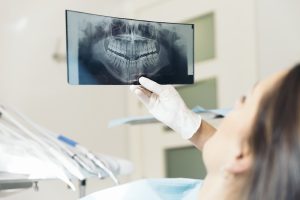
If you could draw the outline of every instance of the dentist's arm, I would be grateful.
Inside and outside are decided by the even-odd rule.
[[[216,129],[201,119],[201,116],[196,114],[186,107],[184,102],[174,87],[169,85],[161,85],[147,78],[143,77],[139,79],[141,86],[137,86],[135,85],[131,86],[131,90],[136,94],[139,99],[146,107],[153,116],[158,120],[162,122],[171,128],[176,132],[180,134],[184,139],[189,139],[197,148],[201,150],[207,139],[213,135]]]

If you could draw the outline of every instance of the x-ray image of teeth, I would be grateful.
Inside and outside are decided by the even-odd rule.
[[[68,72],[68,80],[70,84],[81,85],[115,85],[138,84],[139,77],[144,76],[149,78],[161,84],[192,84],[194,80],[194,28],[192,24],[181,24],[156,22],[119,18],[89,14],[73,11],[66,11],[67,33],[67,50]]]

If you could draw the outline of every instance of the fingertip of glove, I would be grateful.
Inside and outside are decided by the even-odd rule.
[[[138,80],[141,85],[143,85],[143,82],[144,84],[147,80],[148,79],[144,77],[140,77],[139,80]]]
[[[145,79],[144,77],[140,77],[139,80],[139,82],[142,86],[142,84]]]

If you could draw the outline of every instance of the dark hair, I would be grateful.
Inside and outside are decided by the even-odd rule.
[[[247,185],[247,191],[246,200],[300,200],[300,63],[288,72],[278,84],[262,98],[254,124],[252,134],[249,140],[250,148],[253,154],[253,165],[250,174],[249,181]]]

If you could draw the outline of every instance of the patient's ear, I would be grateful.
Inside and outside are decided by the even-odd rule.
[[[230,173],[235,174],[239,174],[243,173],[248,172],[251,167],[252,163],[252,157],[248,150],[244,148],[245,149],[241,148],[238,152],[237,150],[236,152],[231,160],[225,165],[224,170],[225,170]]]

